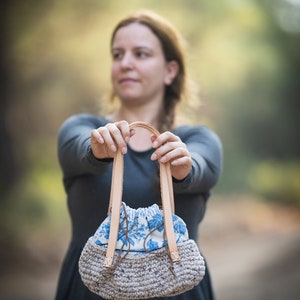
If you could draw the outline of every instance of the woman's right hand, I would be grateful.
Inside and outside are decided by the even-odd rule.
[[[127,143],[129,142],[130,138],[134,133],[134,130],[130,129],[128,122],[123,120],[118,122],[113,123],[109,123],[104,126],[94,129],[91,133],[91,148],[94,156],[99,159],[112,158],[114,157],[118,147],[124,155],[127,151]]]

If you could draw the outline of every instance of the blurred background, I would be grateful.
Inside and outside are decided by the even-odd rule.
[[[181,32],[187,41],[188,63],[191,75],[198,87],[199,103],[194,104],[195,116],[191,122],[209,126],[221,137],[224,148],[224,173],[210,200],[206,216],[200,231],[200,243],[210,266],[218,300],[299,299],[300,291],[300,116],[300,0],[166,0],[162,1],[138,0],[118,1],[84,0],[39,0],[12,0],[1,3],[0,20],[2,24],[0,57],[1,95],[0,128],[1,145],[0,202],[0,299],[37,300],[53,300],[59,270],[70,236],[70,224],[57,156],[57,133],[63,121],[70,115],[83,112],[100,113],[107,108],[106,95],[110,87],[110,33],[118,20],[138,9],[150,9],[168,18]]]

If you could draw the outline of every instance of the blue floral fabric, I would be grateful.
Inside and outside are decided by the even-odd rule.
[[[154,251],[167,245],[164,234],[164,221],[163,212],[156,203],[149,207],[135,209],[131,208],[124,203],[121,206],[119,231],[116,249],[135,251],[139,252]],[[107,245],[109,236],[111,216],[108,216],[98,228],[93,237],[94,241],[97,245]],[[179,217],[174,214],[172,216],[175,235],[177,243],[187,241],[189,238],[185,222]]]

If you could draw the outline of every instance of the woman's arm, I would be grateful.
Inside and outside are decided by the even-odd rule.
[[[175,193],[186,193],[209,192],[212,187],[216,184],[220,177],[223,163],[223,158],[222,145],[220,140],[216,134],[208,128],[201,126],[191,127],[186,126],[178,128],[176,132],[181,138],[186,145],[191,157],[192,165],[189,173],[184,180],[180,181],[174,180],[174,189]]]
[[[112,159],[104,160],[98,160],[93,154],[91,150],[91,131],[105,124],[106,120],[98,117],[86,114],[69,117],[63,124],[60,129],[58,137],[58,156],[60,164],[64,174],[64,178],[68,178],[84,174],[95,174],[100,173],[106,169],[108,165],[108,162],[112,162]]]

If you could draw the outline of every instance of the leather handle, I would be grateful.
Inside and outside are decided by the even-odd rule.
[[[117,159],[115,156],[115,162],[113,167],[112,178],[112,185],[116,185],[115,181],[116,181],[121,184],[116,187],[117,188],[121,189],[123,185],[123,162],[119,161],[121,160],[120,155],[122,153],[117,153],[118,157]],[[149,131],[156,137],[160,135],[159,131],[154,128],[146,123],[141,121],[136,121],[138,122],[134,122],[129,125],[130,129],[135,129],[133,128],[139,127],[143,128]],[[165,179],[164,184],[167,182],[168,186],[169,190],[169,198],[171,203],[171,207],[172,213],[175,213],[174,199],[173,194],[173,187],[172,178],[171,174],[167,176],[167,181]],[[112,203],[112,199],[116,196],[117,197],[119,197],[119,192],[118,194],[115,190],[111,189],[110,200],[108,210],[108,214],[111,214]],[[170,169],[170,166],[166,165],[160,163],[160,170],[165,168]],[[120,167],[116,167],[116,160],[118,160],[117,164],[121,166]],[[165,172],[171,173],[169,169]],[[113,170],[117,168],[119,170]],[[163,187],[163,185],[160,186]],[[117,195],[114,194],[117,193]]]
[[[124,161],[122,152],[118,150],[115,155],[112,173],[112,179],[111,188],[109,209],[108,213],[111,214],[111,218],[110,231],[106,256],[104,263],[104,267],[111,267],[112,265],[117,239],[119,229],[120,213],[120,209],[122,200],[123,182]],[[173,227],[172,214],[174,211],[174,201],[172,179],[170,166],[170,162],[165,164],[159,163],[160,167],[160,183],[162,203],[164,218],[164,223],[168,245],[171,256],[173,262],[180,260]],[[149,125],[143,122],[134,122],[129,125],[130,129],[137,127],[141,127],[148,130],[157,137],[160,133],[155,129]]]

